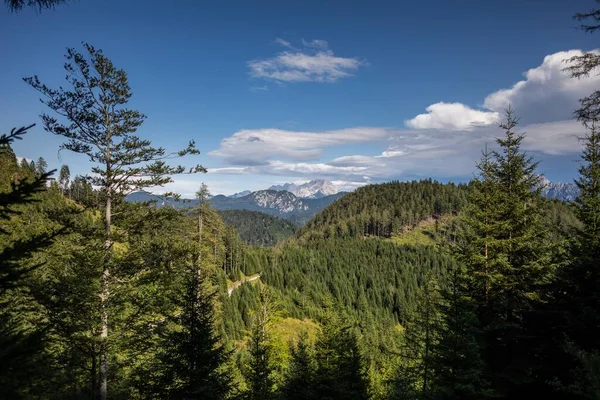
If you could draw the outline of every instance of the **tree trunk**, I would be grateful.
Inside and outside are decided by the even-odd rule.
[[[109,288],[111,249],[112,245],[111,238],[111,192],[108,187],[105,214],[105,232],[106,236],[105,249],[105,257],[103,267],[101,295],[101,337],[100,360],[100,396],[101,400],[107,400],[108,357],[108,350],[107,346],[108,336],[108,315],[107,306],[110,293]]]
[[[97,385],[96,381],[97,373],[96,356],[97,358],[96,352],[95,345],[93,349],[92,360],[92,365],[90,373],[91,396],[92,400],[95,400],[97,397]]]

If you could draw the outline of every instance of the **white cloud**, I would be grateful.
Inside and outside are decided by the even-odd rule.
[[[291,48],[289,49],[294,49],[290,42],[289,42],[285,40],[280,38],[276,38],[274,41],[275,44],[278,44],[284,47]]]
[[[208,154],[224,159],[229,165],[208,171],[218,176],[248,174],[292,180],[323,178],[336,181],[340,187],[357,187],[363,184],[384,180],[426,177],[453,178],[470,178],[484,145],[495,146],[494,138],[504,135],[496,123],[503,118],[502,110],[510,103],[522,120],[516,131],[527,133],[522,148],[535,153],[548,162],[578,153],[581,149],[577,137],[585,133],[584,127],[571,118],[571,111],[577,107],[577,100],[600,85],[600,77],[596,76],[579,80],[569,78],[561,71],[566,65],[563,60],[582,53],[576,50],[553,54],[545,57],[541,65],[528,71],[524,80],[507,89],[500,90],[485,97],[482,108],[476,109],[460,103],[435,103],[426,108],[428,112],[406,121],[407,128],[361,127],[327,131],[304,132],[275,129],[242,130],[222,140],[220,147]],[[349,145],[355,148],[368,143],[381,147],[377,152],[354,151],[348,155],[332,158],[324,158],[325,150]],[[315,49],[327,43],[304,42],[305,48]]]
[[[469,177],[486,144],[491,148],[495,148],[495,139],[504,133],[497,127],[475,127],[470,131],[462,131],[443,129],[415,130],[397,130],[378,128],[368,128],[382,133],[373,137],[386,138],[387,148],[375,155],[357,154],[338,157],[326,162],[288,162],[277,159],[251,165],[209,169],[209,173],[224,174],[253,174],[279,176],[290,176],[306,180],[318,178],[363,184],[402,177],[416,178],[433,176],[446,178]],[[528,133],[522,146],[523,150],[540,152],[549,155],[561,155],[578,153],[581,148],[577,138],[584,133],[584,128],[574,120],[568,120],[549,123],[520,126],[515,131]],[[330,145],[339,145],[343,143],[342,137],[349,139],[365,128],[357,130],[334,131],[335,140],[323,138],[320,144],[324,144],[328,139]],[[310,143],[310,135],[320,135],[315,133],[299,133]],[[297,133],[287,132],[287,136]]]
[[[499,114],[495,112],[475,110],[461,103],[450,103],[441,102],[430,105],[426,108],[427,113],[418,115],[414,118],[406,121],[407,126],[417,129],[438,129],[461,130],[471,130],[476,127],[489,125],[497,123],[499,119]]]
[[[272,157],[286,158],[298,161],[316,160],[320,157],[324,148],[349,144],[362,143],[386,139],[394,134],[392,130],[385,128],[353,128],[320,132],[304,132],[274,129],[242,130],[229,137],[222,140],[219,149],[211,151],[209,155],[222,157],[230,163],[237,165],[257,165],[266,163]]]
[[[265,86],[254,86],[250,88],[250,91],[258,92],[261,91],[267,91],[269,90],[268,86],[264,85]]]
[[[324,40],[313,40],[309,42],[303,39],[301,39],[301,43],[306,47],[310,47],[320,49],[327,49],[328,47],[328,42]]]
[[[556,53],[546,56],[540,65],[524,73],[525,79],[518,82],[508,89],[499,90],[487,96],[483,102],[483,110],[477,110],[461,103],[451,103],[441,102],[430,105],[426,112],[404,122],[409,128],[422,129],[472,130],[479,126],[495,125],[502,117],[504,110],[510,105],[515,111],[522,123],[528,124],[559,121],[572,118],[574,109],[577,108],[578,100],[591,92],[592,88],[600,86],[600,74],[578,79],[571,78],[562,70],[569,65],[567,61],[574,56],[583,54],[581,50],[571,50]],[[594,50],[594,54],[600,54],[599,50]]]
[[[351,76],[364,63],[356,58],[347,58],[335,56],[333,52],[328,48],[328,43],[323,40],[314,40],[310,42],[303,41],[304,50],[295,49],[289,42],[279,38],[275,42],[291,50],[278,53],[273,58],[252,60],[248,62],[251,77],[260,78],[283,82],[335,82],[340,79]]]
[[[592,75],[586,78],[576,79],[571,78],[562,70],[569,65],[567,60],[574,56],[581,55],[582,50],[571,50],[556,53],[546,56],[540,66],[531,69],[524,73],[525,79],[518,82],[508,89],[503,89],[489,95],[484,101],[483,106],[491,111],[502,112],[510,104],[524,123],[534,123],[558,121],[573,118],[573,111],[577,108],[579,99],[591,93],[593,89],[600,86],[600,75]],[[599,50],[594,50],[593,53],[600,54]]]

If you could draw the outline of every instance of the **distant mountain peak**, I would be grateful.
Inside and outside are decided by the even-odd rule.
[[[323,179],[315,179],[303,184],[286,183],[282,185],[273,185],[267,190],[287,191],[300,198],[309,198],[313,199],[320,198],[339,193],[339,190],[330,182]]]
[[[244,197],[252,193],[250,190],[243,190],[245,191],[238,192],[228,196],[226,197],[233,198],[239,198]]]
[[[573,201],[576,199],[579,193],[579,189],[575,183],[559,182],[552,182],[542,175],[538,175],[539,182],[539,187],[541,188],[541,192],[544,197],[551,199],[553,198],[568,202]]]

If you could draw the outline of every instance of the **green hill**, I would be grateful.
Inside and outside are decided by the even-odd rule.
[[[271,215],[256,211],[242,210],[223,210],[218,212],[226,224],[236,229],[242,239],[249,245],[259,245],[270,246],[278,243],[293,235],[296,230],[296,225],[290,221]]]

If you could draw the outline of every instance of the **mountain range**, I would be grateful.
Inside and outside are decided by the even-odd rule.
[[[540,183],[543,196],[550,199],[558,199],[564,201],[570,202],[575,200],[579,193],[579,189],[575,183],[559,182],[552,182],[543,176],[540,176]]]
[[[229,196],[219,195],[210,198],[211,205],[218,210],[242,210],[257,211],[289,220],[300,226],[305,224],[309,219],[334,201],[346,194],[346,192],[339,192],[331,182],[319,179],[302,184],[287,183],[283,185],[274,185],[266,190],[251,191],[247,190]],[[564,201],[572,201],[578,196],[578,187],[573,183],[550,182],[546,177],[540,176],[543,197],[558,199]],[[197,204],[197,200],[177,200],[166,198],[146,192],[134,192],[127,196],[126,200],[132,202],[139,202],[156,201],[157,205],[181,208],[191,207]]]
[[[260,190],[245,195],[233,196],[218,195],[210,198],[211,206],[218,210],[240,210],[259,211],[271,215],[287,219],[298,225],[302,225],[318,212],[337,199],[343,196],[346,192],[340,192],[326,196],[311,198],[300,198],[288,191]],[[146,192],[134,192],[127,196],[126,200],[130,202],[142,202],[155,201],[158,206],[169,206],[177,208],[193,207],[197,204],[198,200],[177,200],[163,197]]]
[[[286,183],[282,185],[274,185],[268,188],[268,190],[283,191],[289,192],[300,198],[316,199],[321,198],[339,193],[339,191],[331,182],[321,179],[316,179],[303,184]]]

